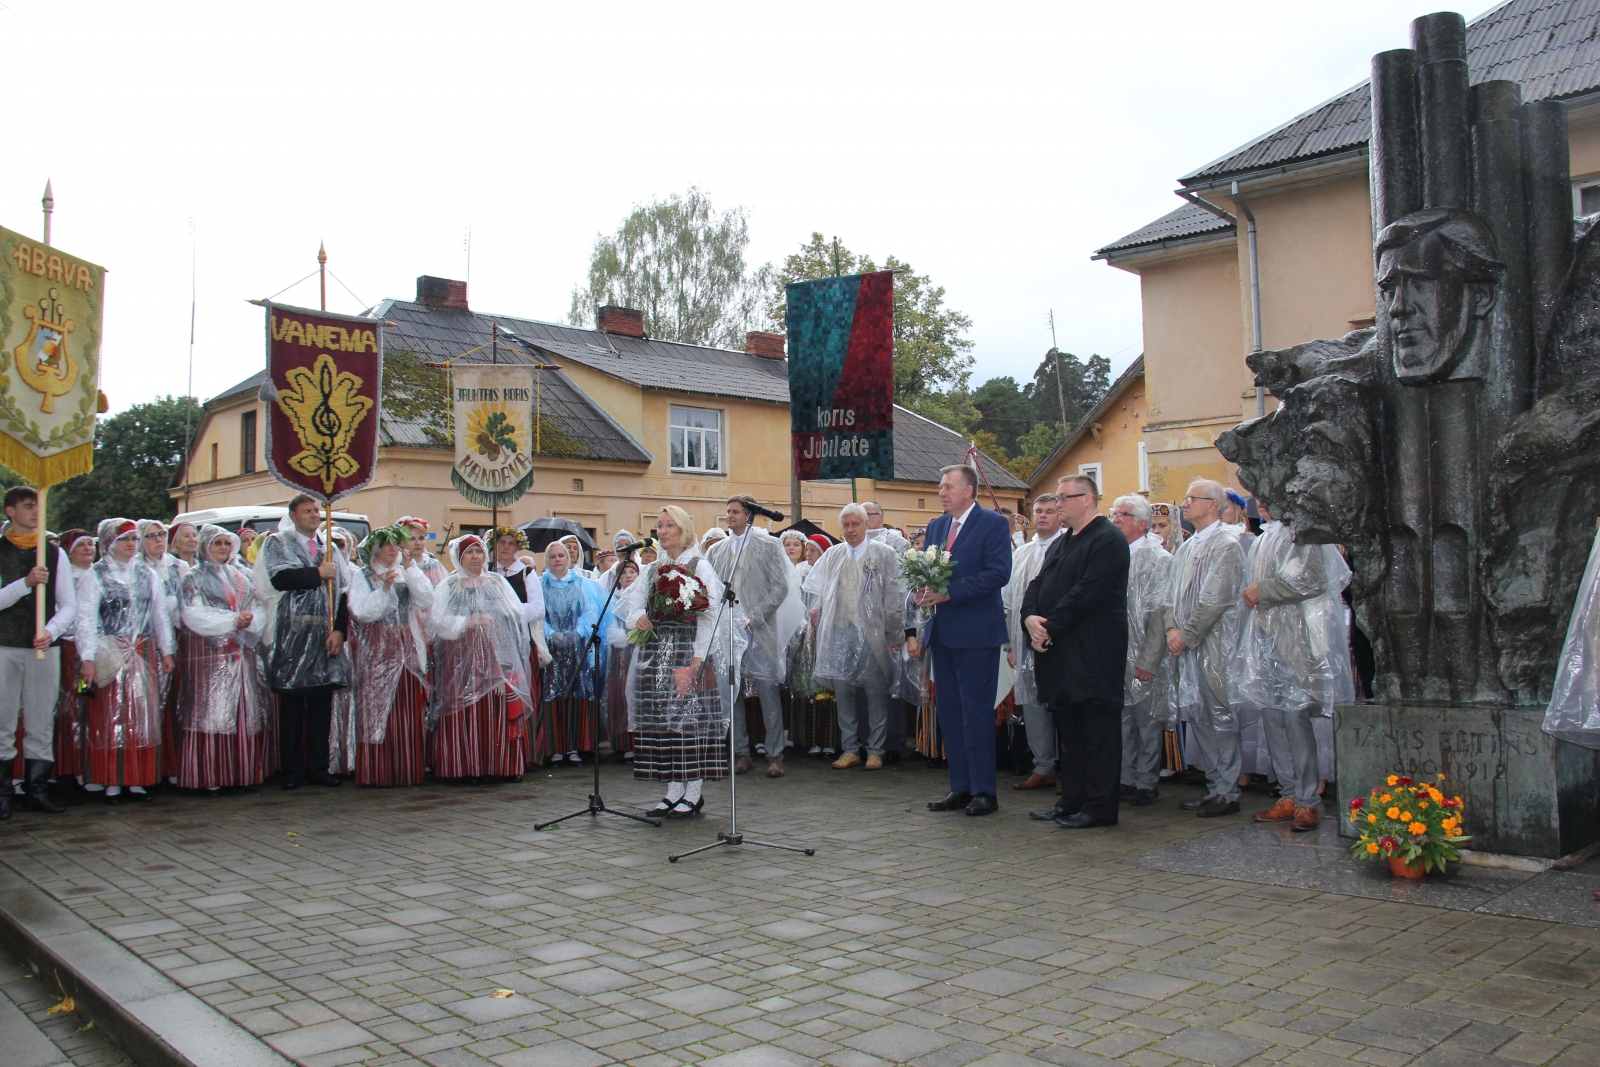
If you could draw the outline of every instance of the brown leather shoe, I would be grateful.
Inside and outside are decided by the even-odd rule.
[[[877,755],[869,754],[866,760],[864,769],[868,771],[880,770],[884,767],[884,762],[881,756]]]
[[[851,751],[845,753],[838,759],[831,764],[833,769],[848,769],[859,765],[863,762],[855,752]]]
[[[736,760],[734,769],[736,774],[744,774],[751,770],[753,764],[749,756],[745,755],[739,755]]]
[[[1311,832],[1317,829],[1319,822],[1319,816],[1316,808],[1304,806],[1296,806],[1293,816],[1292,827],[1293,832]]]
[[[770,762],[766,773],[769,778],[779,778],[784,776],[785,772],[782,764],[779,760]]]
[[[1298,811],[1303,810],[1291,798],[1283,797],[1278,800],[1273,807],[1265,811],[1256,813],[1252,817],[1253,822],[1263,823],[1287,822],[1295,819]]]
[[[1015,790],[1030,790],[1047,787],[1054,787],[1057,783],[1057,779],[1053,776],[1042,775],[1037,773],[1032,773],[1025,779],[1012,785]]]

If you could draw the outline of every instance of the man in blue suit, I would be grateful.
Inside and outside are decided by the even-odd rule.
[[[928,803],[930,811],[964,810],[970,816],[989,815],[998,809],[994,717],[1000,653],[1009,638],[1001,594],[1011,574],[1012,547],[1010,523],[1000,514],[976,505],[977,473],[972,466],[956,465],[943,468],[938,494],[945,513],[928,525],[925,544],[950,548],[956,562],[947,594],[919,591],[916,604],[938,610],[928,625],[928,645],[931,656],[940,731],[948,756],[950,791],[944,798]]]

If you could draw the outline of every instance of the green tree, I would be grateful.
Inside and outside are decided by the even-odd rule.
[[[176,512],[176,503],[167,495],[184,457],[186,412],[191,430],[199,426],[200,406],[192,397],[179,398],[167,395],[99,420],[96,427],[94,470],[52,488],[48,496],[50,524],[55,530],[77,527],[93,531],[99,520],[114,516],[170,519]]]
[[[1053,347],[1043,357],[1027,390],[1035,405],[1035,418],[1039,421],[1062,422],[1063,399],[1066,411],[1065,427],[1068,431],[1089,412],[1104,396],[1110,385],[1110,361],[1105,357],[1093,354],[1085,360]]]
[[[769,265],[748,272],[744,252],[749,240],[746,212],[738,207],[718,214],[707,195],[692,186],[687,193],[635,207],[613,235],[596,237],[586,284],[574,287],[569,319],[574,325],[592,325],[596,308],[612,304],[642,310],[648,336],[682,343],[742,348],[745,331],[767,327],[761,304],[770,283]]]
[[[897,272],[894,285],[894,371],[897,403],[965,432],[974,412],[964,393],[971,375],[973,342],[963,334],[973,326],[969,316],[944,304],[946,291],[891,254],[880,268]],[[772,278],[767,314],[779,330],[786,328],[786,286],[792,282],[821,279],[839,274],[869,273],[880,269],[872,259],[824,239],[822,234],[815,231],[799,251],[788,256]]]
[[[1019,439],[1035,425],[1038,420],[1034,398],[1010,376],[989,379],[970,393],[970,402],[977,412],[977,428],[991,433],[1001,448],[1009,455],[1018,455]]]

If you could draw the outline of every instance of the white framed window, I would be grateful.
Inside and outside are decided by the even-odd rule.
[[[675,471],[723,473],[722,429],[722,413],[717,410],[670,406],[670,466]]]
[[[1591,178],[1573,183],[1573,210],[1576,217],[1591,215],[1600,212],[1600,179]]]
[[[1139,485],[1138,490],[1142,493],[1148,493],[1150,488],[1149,469],[1149,461],[1146,442],[1140,441],[1137,445],[1137,454]]]
[[[1102,463],[1097,463],[1079,464],[1077,473],[1092,478],[1097,489],[1103,494],[1104,490],[1102,475]]]

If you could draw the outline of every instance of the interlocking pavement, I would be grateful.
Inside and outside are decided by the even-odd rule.
[[[1126,860],[1239,822],[1197,819],[1174,808],[1196,788],[1167,789],[1159,806],[1125,810],[1119,828],[1069,832],[1025,818],[1053,797],[1002,788],[1001,813],[983,819],[923,810],[943,789],[943,773],[905,762],[871,774],[792,759],[786,779],[740,778],[741,830],[751,837],[817,848],[814,858],[745,846],[666,863],[666,858],[727,830],[727,785],[708,786],[707,817],[651,828],[602,816],[535,833],[532,823],[584,806],[589,770],[533,775],[520,785],[257,792],[215,800],[166,794],[150,806],[79,805],[60,818],[21,814],[0,826],[0,861],[286,1056],[311,1067],[426,1063],[438,1067],[669,1067],[678,1063],[937,1067],[1111,1064],[1490,1065],[1600,1063],[1600,929],[1138,868]],[[617,807],[652,803],[656,788],[605,766],[606,800]]]

